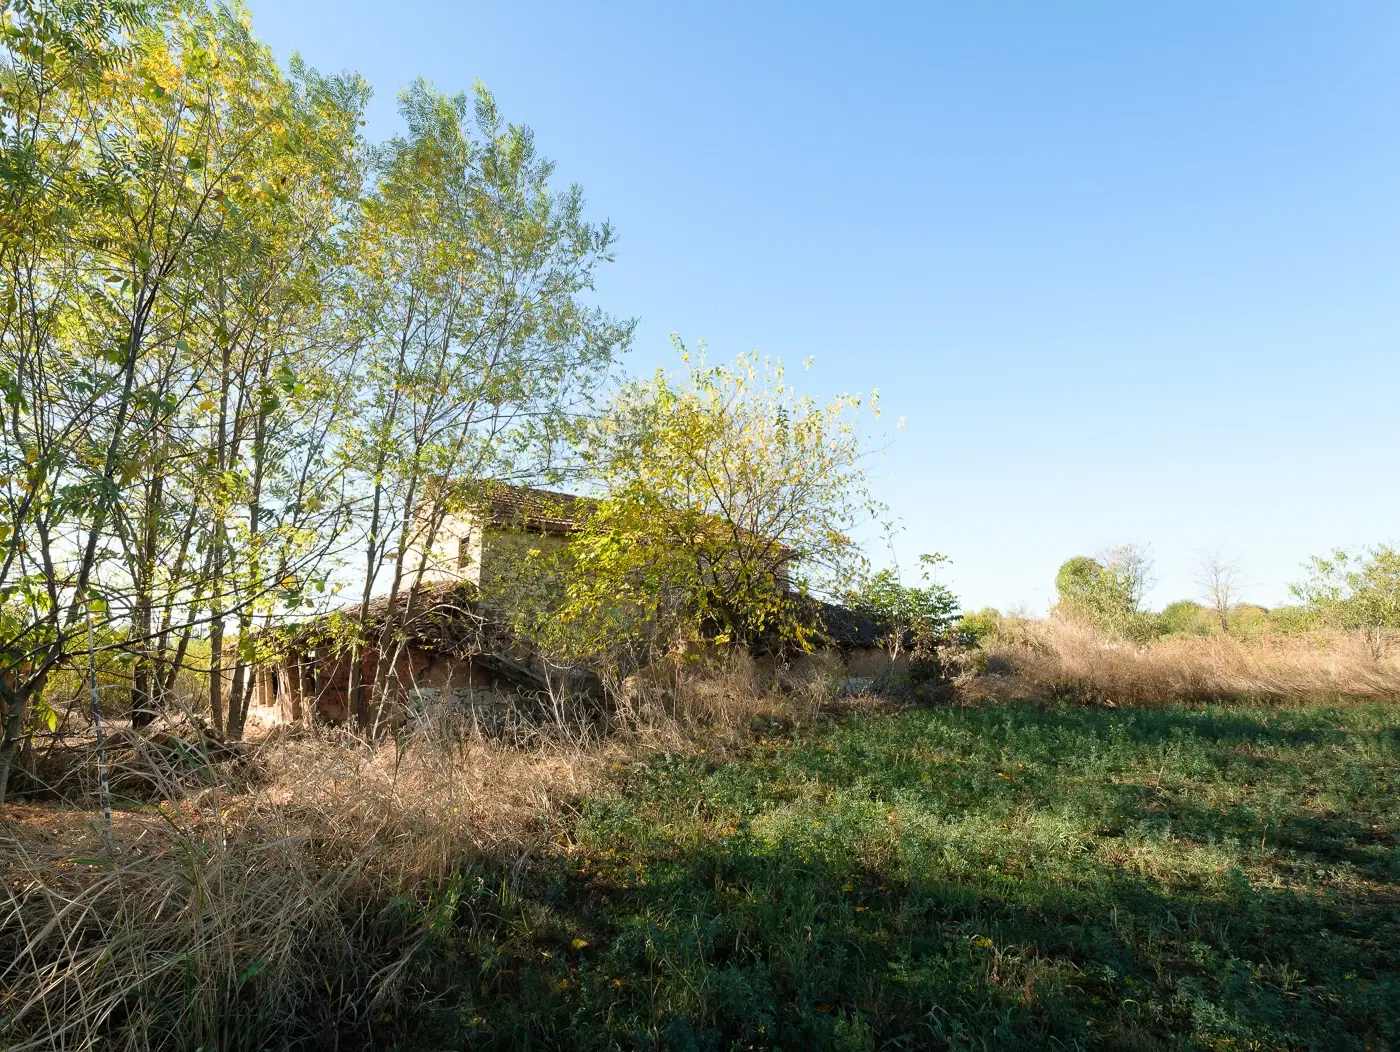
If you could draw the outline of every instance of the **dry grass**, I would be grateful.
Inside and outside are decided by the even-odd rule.
[[[979,674],[965,677],[960,685],[966,697],[996,699],[1054,697],[1108,704],[1163,704],[1175,702],[1244,701],[1293,704],[1353,700],[1393,700],[1400,696],[1400,662],[1392,656],[1376,660],[1369,652],[1365,640],[1344,634],[1274,635],[1246,641],[1228,637],[1167,637],[1142,646],[1114,641],[1085,628],[1052,618],[1040,621],[1005,619],[985,648],[985,666]]]
[[[619,727],[649,746],[674,750],[698,743],[725,745],[743,739],[745,732],[757,723],[809,724],[839,693],[844,678],[839,659],[827,653],[808,655],[791,664],[776,664],[770,659],[755,659],[745,652],[726,651],[696,659],[684,667],[658,662],[642,674],[630,677],[619,692],[624,702],[618,717]]]
[[[607,733],[538,729],[503,742],[462,724],[438,723],[426,733],[373,748],[345,731],[276,735],[237,756],[151,744],[127,733],[113,741],[114,786],[150,803],[119,806],[109,833],[97,817],[91,775],[66,780],[76,803],[6,804],[0,820],[0,1044],[5,1049],[347,1047],[372,1042],[376,1028],[428,1003],[424,948],[450,927],[456,938],[472,938],[474,883],[521,871],[533,855],[552,850],[574,801],[594,787],[603,768],[635,752],[738,741],[756,717],[806,720],[830,694],[831,670],[820,663],[787,675],[781,691],[776,673],[734,657],[669,686],[650,684],[636,694],[634,710]]]
[[[411,1002],[414,953],[432,925],[407,904],[430,899],[484,861],[519,864],[552,835],[554,815],[588,787],[607,751],[564,746],[504,747],[473,738],[422,740],[370,750],[345,737],[270,742],[234,781],[117,814],[109,835],[92,812],[33,805],[10,806],[0,833],[4,891],[0,895],[0,1042],[13,1052],[27,1048],[280,1047],[299,1040],[318,1045],[367,1037],[385,1006]],[[400,924],[385,912],[403,911]]]

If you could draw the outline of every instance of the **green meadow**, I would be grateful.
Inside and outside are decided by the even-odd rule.
[[[773,733],[721,762],[665,756],[621,766],[610,791],[581,803],[553,861],[537,860],[512,880],[485,870],[467,872],[428,905],[400,903],[402,923],[423,926],[420,981],[443,985],[436,1010],[403,1031],[404,1020],[383,1020],[412,1047],[746,1048],[1383,1049],[1400,1046],[1400,711],[1392,707],[1102,709],[1017,705],[856,714],[799,735]]]

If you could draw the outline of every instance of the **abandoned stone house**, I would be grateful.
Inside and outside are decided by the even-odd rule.
[[[566,683],[586,687],[577,674],[550,667],[500,628],[491,617],[492,606],[504,601],[501,585],[529,549],[565,544],[579,529],[592,504],[587,498],[524,487],[500,487],[475,509],[447,515],[429,546],[420,539],[407,551],[404,564],[411,573],[423,567],[422,586],[408,611],[409,592],[374,597],[362,615],[371,641],[391,614],[398,626],[390,668],[383,668],[373,643],[360,649],[361,682],[370,684],[378,674],[388,685],[394,711],[383,715],[396,722],[444,706],[494,718],[526,697],[544,695]],[[350,629],[361,621],[358,604],[281,632],[275,652],[259,664],[251,676],[250,708],[266,723],[309,719],[341,723],[352,717]],[[876,625],[852,612],[829,604],[816,604],[827,642],[841,653],[853,676],[869,675],[868,668],[883,668]]]

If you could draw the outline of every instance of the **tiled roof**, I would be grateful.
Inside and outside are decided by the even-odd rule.
[[[877,648],[882,646],[884,632],[881,625],[874,618],[842,606],[814,599],[817,625],[824,639],[841,650]]]
[[[385,595],[374,598],[367,605],[356,604],[335,610],[282,630],[286,643],[299,648],[316,648],[326,646],[336,650],[346,645],[354,634],[352,627],[360,618],[363,607],[367,641],[371,646],[392,607],[396,620],[396,634],[412,646],[448,653],[471,654],[491,648],[492,625],[477,612],[477,591],[474,585],[456,582],[424,584],[419,590],[411,618],[405,619],[411,590],[406,589],[393,596]]]
[[[369,647],[375,646],[375,636],[392,607],[401,620],[396,632],[412,647],[468,658],[507,680],[538,690],[548,686],[537,672],[511,655],[518,641],[503,627],[478,613],[477,591],[474,585],[457,582],[426,584],[419,589],[412,618],[403,622],[410,590],[374,598],[364,608]],[[356,604],[308,621],[292,629],[288,642],[297,648],[342,647],[348,638],[346,631],[360,616],[362,604]]]
[[[596,502],[589,498],[525,486],[498,486],[489,491],[488,502],[491,524],[501,526],[513,525],[552,534],[565,535],[577,532],[581,528],[583,519],[596,506]]]

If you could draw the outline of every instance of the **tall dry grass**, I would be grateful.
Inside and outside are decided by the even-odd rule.
[[[1045,620],[1004,619],[984,647],[985,660],[979,674],[962,678],[964,696],[996,699],[1052,697],[1107,704],[1158,704],[1176,702],[1239,701],[1298,703],[1356,700],[1392,700],[1400,698],[1400,662],[1391,656],[1375,659],[1366,640],[1346,633],[1264,636],[1246,641],[1228,636],[1168,637],[1140,645],[1113,640],[1091,630],[1053,617]]]
[[[839,658],[829,653],[807,654],[790,663],[755,658],[744,651],[727,650],[689,659],[686,664],[659,662],[620,685],[617,727],[651,747],[680,748],[699,741],[720,745],[743,739],[744,732],[758,723],[806,724],[839,695],[845,676]]]
[[[552,835],[552,817],[588,786],[606,755],[598,750],[505,747],[470,738],[391,744],[372,750],[336,735],[268,744],[241,777],[245,784],[219,784],[145,808],[119,809],[110,834],[90,812],[35,805],[12,806],[0,831],[0,1045],[9,1049],[330,1047],[369,1039],[377,1019],[414,1003],[413,963],[433,921],[410,904],[430,901],[486,863],[519,865]]]
[[[233,757],[195,750],[116,742],[115,785],[139,789],[147,804],[119,806],[110,832],[97,817],[90,776],[67,780],[84,794],[68,803],[8,803],[0,817],[0,1044],[9,1052],[44,1049],[344,1048],[364,1045],[433,998],[429,949],[448,927],[458,941],[476,938],[475,901],[483,881],[511,882],[534,857],[555,849],[573,801],[598,787],[605,767],[640,751],[738,740],[755,717],[807,720],[835,691],[835,673],[826,663],[783,672],[732,656],[672,682],[640,685],[631,711],[609,728],[569,726],[518,728],[511,738],[487,737],[479,726],[443,719],[420,726],[418,734],[374,747],[341,730],[278,735]]]

